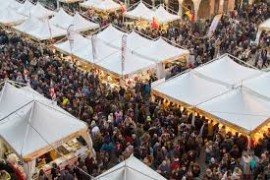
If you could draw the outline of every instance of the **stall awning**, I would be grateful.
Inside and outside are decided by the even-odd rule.
[[[145,48],[144,46],[141,47],[136,50],[135,53],[145,57],[146,58],[155,62],[158,63],[166,61],[173,61],[183,56],[189,55],[189,51],[185,49],[179,48],[170,44],[160,37],[158,40],[154,41]]]
[[[235,89],[207,102],[203,103],[196,107],[217,117],[217,119],[226,124],[237,125],[236,130],[240,128],[244,129],[245,133],[249,134],[266,121],[270,118],[270,101],[262,98],[253,93],[247,89],[243,87],[239,87]]]
[[[138,159],[132,155],[129,158],[110,169],[106,171],[94,179],[99,180],[109,180],[107,179],[114,180],[166,180],[166,178],[165,178],[149,167]]]
[[[117,3],[112,0],[89,0],[87,1],[86,1],[82,3],[80,3],[80,6],[87,8],[93,8],[100,11],[114,11],[120,9],[121,9],[122,6],[121,5]]]
[[[142,19],[148,21],[152,21],[155,16],[155,14],[153,10],[148,8],[143,2],[140,2],[134,9],[129,11],[124,14],[124,16],[129,18],[136,19]]]
[[[129,50],[127,50],[126,53],[124,62],[122,64],[122,54],[119,50],[118,52],[111,55],[98,62],[97,65],[103,68],[103,69],[107,69],[110,72],[118,75],[119,76],[131,75],[137,73],[146,69],[149,69],[155,67],[156,64],[153,62],[140,57],[134,54]],[[123,71],[122,69],[123,67]]]
[[[17,30],[28,35],[34,39],[42,41],[43,40],[48,40],[52,38],[56,38],[58,37],[65,36],[67,33],[67,31],[59,28],[49,23],[49,21],[41,21],[33,17],[29,18],[23,23],[19,25],[14,27]]]
[[[19,14],[13,9],[9,7],[6,7],[8,8],[2,10],[0,13],[0,23],[6,25],[16,25],[21,23],[27,19],[25,16]]]
[[[18,155],[25,160],[31,160],[47,152],[53,148],[56,148],[64,142],[66,142],[68,137],[87,131],[87,125],[83,122],[77,119],[68,113],[61,110],[52,103],[48,104],[44,100],[40,100],[42,96],[37,96],[36,94],[31,92],[27,95],[25,95],[26,89],[20,89],[7,83],[6,84],[1,92],[0,107],[0,115],[1,119],[0,124],[0,135],[3,140],[10,145],[10,146],[16,153]]]
[[[155,16],[158,22],[162,24],[164,24],[172,22],[178,20],[182,19],[181,18],[180,16],[170,13],[166,10],[165,9],[163,6],[164,5],[160,5],[158,9],[156,10],[155,11]]]
[[[199,67],[194,69],[197,73],[198,72],[203,75],[216,80],[223,83],[231,85],[238,85],[243,81],[259,75],[263,73],[259,70],[254,69],[243,66],[234,61],[229,55],[225,55],[210,63]]]
[[[218,96],[230,90],[229,89],[229,88],[221,84],[218,84],[214,82],[208,80],[195,73],[193,70],[190,71],[177,77],[171,79],[162,84],[155,87],[154,86],[154,91],[155,91],[160,95],[172,100],[184,103],[191,107],[206,101],[210,99]]]

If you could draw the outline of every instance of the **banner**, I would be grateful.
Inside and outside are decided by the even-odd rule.
[[[93,37],[91,39],[92,51],[93,61],[94,63],[97,59],[97,54],[96,45],[97,35],[95,34],[91,36]]]
[[[47,18],[47,22],[49,30],[50,37],[50,41],[52,41],[52,32],[51,27],[49,22],[49,18]]]
[[[57,10],[61,9],[60,8],[60,4],[59,0],[55,0],[57,1]]]
[[[215,31],[222,16],[222,14],[218,15],[216,15],[213,20],[209,29],[207,36],[210,37],[213,35]]]
[[[74,28],[74,24],[71,24],[67,29],[67,37],[69,41],[70,47],[70,48],[71,54],[74,46],[74,35],[75,31]]]
[[[125,60],[126,56],[127,42],[127,36],[125,33],[122,37],[122,49],[121,47],[122,54],[121,58],[122,70],[122,76],[125,69]]]

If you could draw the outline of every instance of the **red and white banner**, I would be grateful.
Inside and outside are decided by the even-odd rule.
[[[122,70],[122,75],[125,75],[123,73],[125,70],[125,60],[126,56],[127,44],[127,36],[125,33],[122,37],[122,48],[121,49],[122,53],[121,56],[122,54],[121,58]]]
[[[96,61],[98,57],[97,56],[96,43],[97,39],[97,35],[95,34],[96,35],[92,35],[91,41],[92,49],[93,62],[95,62]]]
[[[67,37],[69,41],[70,47],[70,51],[72,52],[74,45],[74,36],[75,32],[74,28],[74,24],[71,24],[67,29]]]
[[[50,90],[50,95],[53,101],[57,100],[56,99],[56,94],[54,88],[52,88],[54,87],[50,88],[49,92]]]

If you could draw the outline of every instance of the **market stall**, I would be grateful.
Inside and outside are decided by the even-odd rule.
[[[73,20],[73,19],[72,15],[68,14],[63,8],[60,8],[59,10],[49,21],[51,24],[61,28],[66,29],[69,27]]]
[[[56,26],[66,30],[72,25],[73,27],[72,26],[73,31],[77,32],[81,32],[86,31],[97,29],[99,28],[99,25],[88,20],[83,17],[78,13],[74,13],[76,14],[73,16],[72,16],[67,13],[61,8],[55,16],[49,20],[50,23]]]
[[[32,9],[35,5],[29,1],[27,0],[17,9],[17,11],[18,13],[25,16],[29,17],[31,14]]]
[[[62,169],[68,164],[74,163],[78,157],[88,155],[86,154],[94,155],[91,138],[89,134],[87,125],[70,114],[61,109],[53,102],[48,103],[49,100],[45,100],[46,98],[39,95],[33,90],[29,93],[28,92],[29,87],[24,89],[18,88],[7,82],[6,82],[1,92],[0,107],[0,116],[1,120],[0,129],[0,137],[8,147],[8,153],[14,153],[23,161],[25,171],[27,175],[28,179],[32,179],[32,175],[42,169],[49,173],[52,163],[57,163]]]
[[[34,17],[41,19],[48,19],[48,18],[53,16],[55,13],[55,12],[50,10],[46,8],[42,5],[39,3],[37,3],[33,8],[32,6],[29,16]]]
[[[121,5],[117,3],[112,0],[88,0],[82,3],[80,3],[80,5],[81,7],[89,9],[90,8],[94,9],[98,11],[105,12],[110,12],[114,11],[119,10],[123,7]]]
[[[153,95],[163,98],[167,103],[171,102],[177,105],[187,108],[190,113],[196,114],[202,116],[220,123],[220,126],[225,125],[227,129],[226,130],[234,133],[239,132],[245,135],[253,136],[259,132],[264,131],[266,127],[262,128],[265,124],[270,116],[270,112],[268,108],[270,104],[268,98],[270,98],[264,95],[269,91],[258,85],[263,83],[263,79],[267,78],[266,73],[240,64],[241,62],[237,63],[233,56],[226,54],[206,64],[191,70],[188,70],[182,74],[156,86],[153,89]]]
[[[151,9],[146,6],[143,2],[139,2],[137,6],[135,8],[128,11],[124,13],[124,16],[130,19],[131,19],[135,20],[134,25],[135,23],[135,26],[141,29],[145,29],[147,27],[152,26],[153,28],[154,24],[157,26],[162,25],[165,29],[167,24],[181,19],[181,17],[175,14],[173,14],[169,12],[166,10],[165,9],[163,5],[160,5],[154,9]]]
[[[3,9],[0,13],[0,24],[4,25],[5,26],[10,26],[17,25],[23,22],[27,19],[25,16],[19,14],[13,9],[9,7],[5,8],[7,9]]]
[[[3,0],[5,1],[1,1],[1,3],[0,10],[4,10],[8,8],[10,8],[16,10],[22,6],[23,5],[19,2],[15,0]]]
[[[79,59],[87,62],[93,64],[107,57],[108,56],[117,52],[115,49],[107,45],[97,38],[93,41],[91,37],[86,38],[79,34],[74,34],[73,40],[74,38],[74,40],[71,45],[69,40],[67,40],[58,44],[55,44],[54,47],[59,51],[65,54],[74,56],[75,57]],[[93,43],[95,44],[94,52],[93,54],[93,49],[92,45]]]
[[[113,167],[95,178],[93,179],[98,180],[108,180],[106,179],[115,180],[140,180],[138,179],[145,180],[166,180],[166,178],[165,178],[142,162],[138,159],[132,155],[129,158]]]
[[[65,36],[67,33],[67,31],[59,28],[55,26],[50,24],[49,21],[43,21],[36,19],[38,18],[31,17],[21,24],[17,26],[14,26],[14,29],[29,36],[34,39],[40,41],[46,40],[50,40],[54,38],[59,38],[57,37]]]

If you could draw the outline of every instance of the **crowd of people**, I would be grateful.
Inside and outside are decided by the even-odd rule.
[[[222,180],[233,179],[270,179],[270,165],[269,160],[270,140],[267,134],[252,148],[246,136],[225,131],[225,127],[203,116],[197,115],[193,121],[192,115],[184,108],[159,98],[150,98],[150,84],[138,82],[132,91],[123,87],[116,89],[102,82],[95,70],[87,72],[80,69],[73,64],[63,60],[48,47],[41,46],[37,43],[21,36],[14,32],[0,30],[0,80],[9,79],[17,82],[28,83],[37,91],[50,99],[50,88],[54,87],[56,94],[56,102],[63,108],[80,119],[88,123],[93,141],[93,146],[96,152],[96,158],[88,157],[84,159],[79,159],[75,167],[67,167],[63,172],[58,172],[58,167],[54,164],[52,176],[59,179],[90,179],[82,170],[93,176],[97,176],[111,167],[127,158],[132,154],[136,157],[168,179],[174,180],[185,179]],[[166,32],[148,29],[142,32],[150,36],[155,37],[159,35],[165,36],[176,43],[189,49],[193,52],[196,64],[198,65],[212,59],[217,55],[227,52],[240,57],[247,51],[251,54],[247,58],[251,56],[258,60],[257,65],[263,66],[264,52],[260,47],[250,45],[250,42],[255,40],[257,23],[269,17],[269,4],[264,3],[251,6],[230,17],[224,15],[212,39],[205,38],[206,30],[211,21],[191,23],[187,21],[182,21],[180,26],[173,26]],[[269,35],[263,33],[260,44],[264,47],[264,43],[269,46]],[[39,179],[47,179],[45,174],[42,170],[39,175]]]

